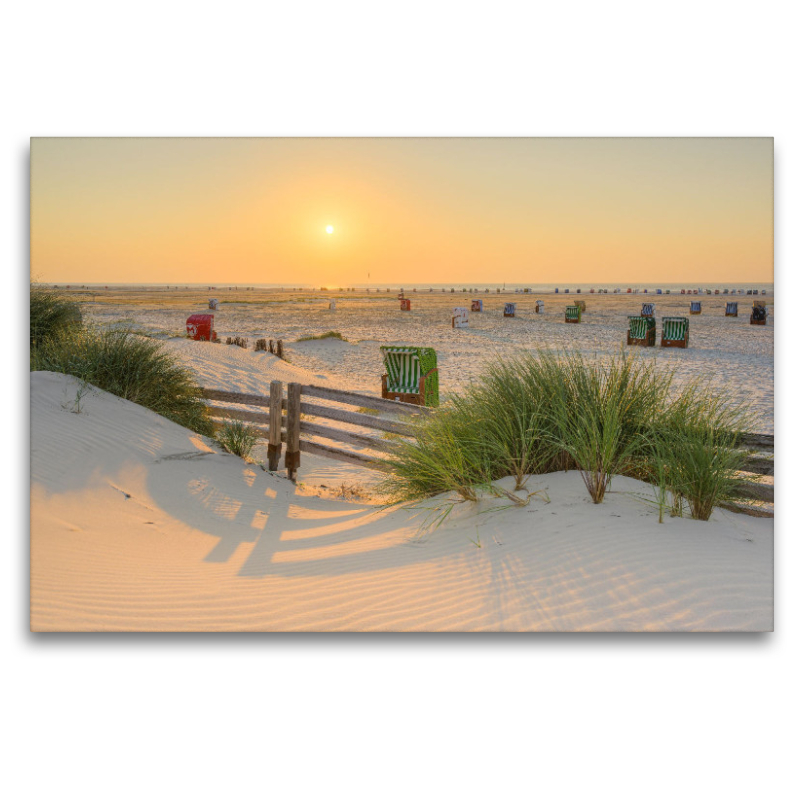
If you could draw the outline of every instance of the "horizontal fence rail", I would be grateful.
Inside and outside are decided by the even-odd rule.
[[[774,476],[774,434],[747,434],[740,440],[740,447],[750,452],[746,458],[743,468],[745,472],[757,475]],[[736,493],[736,501],[758,501],[774,505],[774,484],[754,482],[740,487]],[[721,507],[733,511],[759,517],[774,517],[773,510],[761,507],[735,502],[731,503],[722,503]]]

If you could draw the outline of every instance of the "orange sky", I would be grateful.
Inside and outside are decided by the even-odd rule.
[[[131,283],[276,283],[324,285],[445,282],[573,283],[630,282],[773,282],[773,142],[772,138],[698,139],[456,139],[86,139],[34,138],[31,145],[31,276],[44,282]]]

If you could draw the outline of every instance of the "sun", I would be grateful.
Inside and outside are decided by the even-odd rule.
[[[327,225],[325,230],[328,234],[332,234],[334,231],[334,227],[331,225]]]

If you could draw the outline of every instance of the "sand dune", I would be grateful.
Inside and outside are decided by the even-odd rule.
[[[538,492],[525,507],[504,508],[510,501],[490,498],[476,505],[458,504],[441,527],[426,530],[421,526],[453,499],[441,496],[425,503],[427,509],[381,507],[310,496],[285,479],[220,451],[214,444],[132,403],[93,389],[74,406],[80,382],[64,375],[31,373],[31,626],[32,630],[134,631],[299,630],[314,631],[673,631],[771,630],[772,626],[772,521],[715,511],[709,523],[674,518],[658,525],[650,486],[618,477],[602,506],[592,506],[577,472],[532,477],[526,490]]]

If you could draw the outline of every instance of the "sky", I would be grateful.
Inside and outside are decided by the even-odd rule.
[[[31,278],[56,283],[120,283],[307,284],[321,286],[412,283],[773,282],[773,138],[35,138],[31,140]]]

